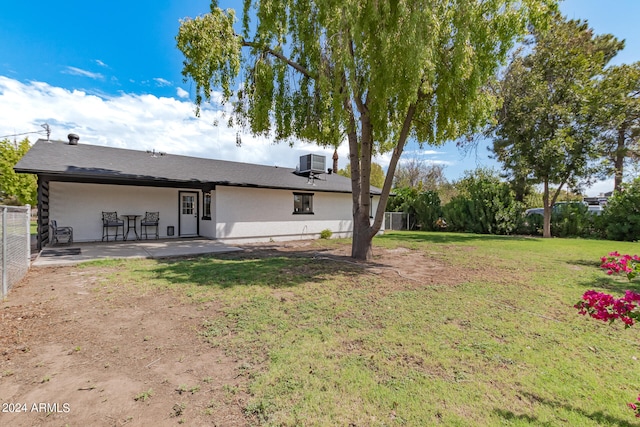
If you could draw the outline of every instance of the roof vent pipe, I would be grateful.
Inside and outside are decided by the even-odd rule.
[[[70,145],[77,145],[79,140],[79,136],[77,134],[71,133],[69,135],[68,133],[68,138],[69,142],[67,143]]]

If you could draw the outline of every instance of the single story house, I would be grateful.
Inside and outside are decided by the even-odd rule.
[[[115,211],[120,215],[143,215],[147,212],[159,212],[159,238],[198,236],[233,243],[287,240],[305,238],[317,238],[322,230],[329,229],[337,237],[350,237],[353,228],[351,180],[325,169],[325,157],[312,154],[301,157],[301,164],[296,169],[192,157],[83,144],[79,144],[77,135],[70,134],[69,141],[38,140],[14,168],[15,172],[36,174],[38,185],[38,249],[49,244],[49,220],[56,220],[58,225],[72,227],[75,242],[101,241],[103,236],[102,211]],[[372,187],[372,213],[377,207],[381,190]],[[137,230],[140,231],[140,218],[136,218]]]

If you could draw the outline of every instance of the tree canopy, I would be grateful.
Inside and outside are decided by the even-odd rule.
[[[557,7],[556,0],[427,0],[381,1],[344,0],[339,2],[287,0],[244,1],[240,33],[234,30],[235,10],[221,10],[213,0],[208,14],[182,21],[176,42],[185,57],[182,75],[195,81],[197,106],[211,99],[213,89],[221,90],[223,103],[231,103],[233,112],[228,123],[248,128],[254,134],[271,135],[277,142],[301,140],[336,147],[346,140],[349,145],[354,219],[352,256],[361,259],[371,258],[371,240],[380,229],[396,166],[405,145],[410,138],[421,144],[439,144],[479,131],[496,105],[496,98],[484,87],[494,76],[518,37],[525,34],[528,25],[538,25]],[[390,153],[391,157],[378,209],[372,223],[369,219],[371,160],[373,154]]]
[[[595,95],[591,103],[599,133],[600,150],[605,162],[604,174],[608,176],[614,174],[614,190],[618,190],[622,183],[626,163],[639,161],[640,154],[640,61],[629,65],[625,64],[609,67],[601,78],[596,83],[594,91]]]
[[[544,32],[534,31],[531,49],[522,49],[511,61],[499,88],[504,103],[498,113],[497,125],[492,129],[494,137],[493,150],[498,160],[509,170],[516,181],[528,181],[543,184],[544,223],[543,236],[550,237],[551,208],[564,185],[576,185],[578,180],[590,177],[594,172],[592,160],[597,156],[596,129],[592,110],[589,105],[594,93],[593,88],[597,76],[601,75],[606,64],[625,45],[610,35],[594,36],[586,22],[565,19],[557,13],[548,30]],[[553,183],[557,189],[551,195],[550,188]]]
[[[16,174],[13,168],[29,149],[30,145],[28,137],[19,142],[14,143],[6,139],[0,141],[0,201],[2,204],[19,205],[29,204],[33,206],[37,203],[37,184],[35,176],[30,174]]]

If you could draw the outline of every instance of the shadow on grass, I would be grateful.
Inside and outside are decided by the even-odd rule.
[[[592,268],[595,270],[600,270],[600,267],[601,263],[599,260],[587,259],[577,259],[579,260],[575,260],[567,261],[568,264],[573,265],[578,265]]]
[[[542,422],[536,417],[524,414],[516,414],[511,411],[504,410],[500,409],[494,409],[494,413],[495,413],[502,418],[510,422],[514,422],[518,421],[533,425],[540,426],[551,426],[556,424],[546,422]]]
[[[627,290],[632,290],[636,292],[640,292],[640,282],[636,279],[630,282],[624,275],[614,276],[610,276],[606,274],[606,269],[601,269],[601,263],[599,260],[582,259],[578,260],[567,261],[568,265],[578,265],[590,268],[595,272],[600,272],[602,275],[592,280],[578,282],[579,286],[591,289],[598,288],[619,293],[623,293]]]
[[[248,251],[177,259],[160,259],[157,266],[151,270],[157,277],[174,284],[190,284],[224,289],[237,286],[266,286],[274,288],[291,287],[310,282],[321,282],[329,279],[331,275],[356,276],[374,264],[360,264],[346,257],[333,256],[328,260],[319,250],[307,251],[284,252],[271,249],[260,249]]]
[[[376,240],[381,241],[417,242],[432,243],[467,243],[475,241],[532,241],[536,242],[542,239],[535,237],[519,236],[486,235],[467,233],[433,232],[399,231],[387,232],[381,236],[376,237]]]
[[[640,283],[637,279],[629,282],[624,276],[617,277],[607,276],[604,272],[602,276],[593,280],[578,282],[579,286],[590,289],[603,289],[621,294],[623,294],[627,290],[631,290],[635,292],[640,292]]]
[[[589,412],[574,406],[548,399],[543,398],[535,394],[527,392],[521,393],[531,400],[546,406],[556,409],[561,409],[578,414],[595,422],[600,425],[604,425],[626,427],[632,427],[637,425],[624,419],[617,418],[606,414],[601,411]],[[527,422],[536,425],[557,425],[554,423],[544,423],[532,416],[520,414],[514,414],[513,412],[499,409],[493,411],[506,420],[512,421],[519,420]],[[629,408],[629,415],[632,419],[634,417],[633,413]]]

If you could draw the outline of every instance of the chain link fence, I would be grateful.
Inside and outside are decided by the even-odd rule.
[[[7,295],[12,286],[23,278],[29,269],[31,252],[30,223],[30,219],[31,209],[29,205],[20,207],[0,205],[0,239],[1,243],[0,250],[1,288],[0,299],[4,299]]]
[[[385,212],[385,230],[412,230],[415,226],[415,216],[402,212]]]

